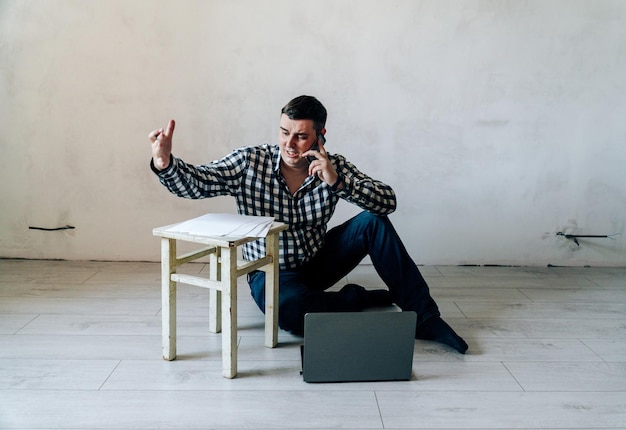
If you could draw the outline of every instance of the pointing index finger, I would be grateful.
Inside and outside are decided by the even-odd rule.
[[[172,119],[171,119],[168,124],[165,133],[166,136],[170,136],[173,134],[175,126],[175,121]]]

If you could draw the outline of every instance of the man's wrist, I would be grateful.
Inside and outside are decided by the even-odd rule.
[[[337,191],[342,188],[343,188],[343,178],[341,174],[338,174],[337,178],[335,182],[331,187],[332,192]]]
[[[173,162],[173,157],[171,153],[169,157],[169,162],[166,166],[162,168],[158,167],[154,160],[154,158],[152,158],[150,162],[150,166],[154,173],[159,174],[171,167],[171,166]]]

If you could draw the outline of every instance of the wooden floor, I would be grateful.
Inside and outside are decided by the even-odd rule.
[[[171,362],[161,360],[159,264],[147,263],[121,263],[0,260],[0,429],[224,429],[235,428],[272,429],[292,428],[326,429],[497,428],[534,429],[626,429],[626,269],[609,268],[423,267],[423,272],[446,320],[469,342],[470,352],[463,356],[437,344],[416,340],[412,381],[382,383],[306,384],[300,376],[300,338],[281,332],[277,349],[263,347],[263,317],[252,301],[245,283],[239,287],[239,376],[231,381],[221,376],[221,335],[208,333],[207,292],[195,287],[180,287],[178,360]],[[361,266],[348,280],[370,287],[381,285],[371,266]],[[206,265],[199,264],[187,266],[189,273],[206,272]]]

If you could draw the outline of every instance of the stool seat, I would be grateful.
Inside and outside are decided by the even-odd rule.
[[[153,229],[153,235],[161,237],[162,333],[162,346],[163,358],[170,361],[176,359],[176,293],[177,283],[193,285],[209,289],[209,330],[216,333],[222,331],[222,351],[223,377],[232,378],[237,375],[237,278],[256,270],[261,270],[266,273],[265,338],[265,346],[271,348],[277,345],[278,327],[279,233],[288,227],[283,223],[273,222],[266,237],[266,255],[256,260],[250,261],[237,261],[237,251],[240,245],[259,239],[255,237],[217,237],[172,231],[176,224]],[[209,278],[177,273],[176,267],[209,255]],[[177,257],[177,240],[204,245],[201,249]]]

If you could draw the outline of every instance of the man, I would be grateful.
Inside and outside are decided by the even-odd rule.
[[[281,328],[299,334],[303,331],[304,315],[308,312],[359,311],[369,307],[396,303],[401,309],[417,312],[416,338],[439,341],[464,354],[469,346],[441,319],[437,305],[430,295],[429,288],[405,248],[387,216],[396,209],[396,196],[391,187],[364,174],[342,156],[328,153],[323,145],[327,110],[314,96],[300,96],[289,102],[281,111],[278,144],[240,148],[220,160],[203,165],[190,165],[172,155],[172,140],[175,124],[172,119],[166,128],[152,131],[148,136],[153,145],[151,167],[163,185],[178,196],[193,199],[227,195],[235,197],[239,213],[247,215],[270,216],[288,225],[280,239],[279,324]],[[355,268],[366,255],[370,255],[373,265],[389,290],[369,291],[355,284],[348,284],[339,291],[326,291]],[[361,207],[363,212],[339,226],[327,231],[327,225],[340,198]],[[258,271],[247,276],[252,295],[259,308],[264,311],[265,273]],[[244,245],[243,258],[253,258],[264,252],[264,239]]]

